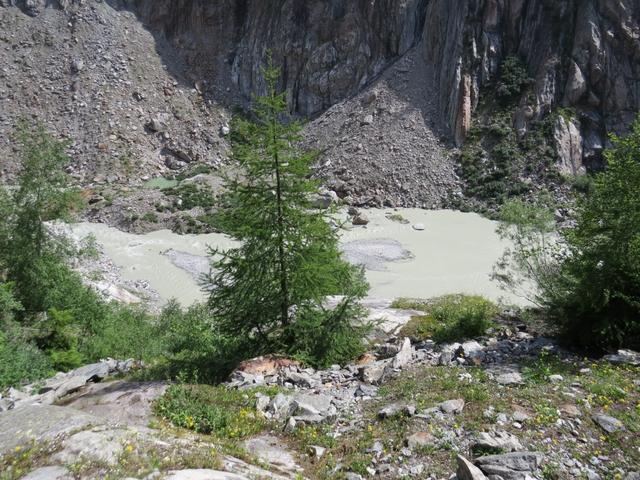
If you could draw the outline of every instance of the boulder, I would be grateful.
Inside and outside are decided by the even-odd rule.
[[[502,385],[517,385],[522,383],[523,381],[521,374],[517,372],[508,372],[510,373],[505,373],[497,376],[496,379],[497,382]]]
[[[544,458],[543,454],[536,452],[515,452],[505,454],[484,456],[477,459],[475,463],[482,471],[485,475],[500,477],[504,480],[525,480],[528,476],[539,468]]]
[[[396,369],[401,368],[408,364],[411,360],[413,355],[413,349],[411,345],[410,339],[405,337],[403,341],[400,349],[393,359],[391,364],[392,368]]]
[[[378,361],[371,364],[365,365],[359,368],[359,374],[362,381],[366,383],[377,385],[381,383],[384,379],[386,372],[387,367],[390,363],[387,361]]]
[[[640,353],[632,350],[624,349],[619,349],[616,354],[612,354],[602,357],[609,362],[615,364],[619,365],[623,365],[640,366]]]
[[[24,445],[34,441],[49,441],[66,434],[94,425],[100,425],[104,422],[97,417],[70,408],[46,405],[26,405],[0,414],[0,456],[18,446]]]
[[[75,478],[68,469],[64,467],[60,466],[48,466],[35,469],[25,476],[21,477],[21,480],[72,480]]]
[[[437,444],[437,439],[431,434],[427,432],[416,432],[406,438],[405,443],[409,449],[413,449],[431,446]]]
[[[170,471],[164,480],[249,480],[249,477],[232,473],[221,471],[206,469],[186,469],[188,470]]]
[[[465,458],[458,454],[457,458],[457,462],[458,466],[456,474],[457,474],[457,480],[487,480],[487,477],[483,474],[481,470],[470,462]]]
[[[303,470],[297,463],[292,453],[284,447],[282,441],[276,437],[269,435],[262,435],[246,440],[244,443],[245,450],[252,453],[250,454],[265,463],[285,472],[294,474]]]
[[[361,226],[367,225],[370,221],[367,215],[362,212],[359,212],[358,214],[353,217],[352,222],[353,225],[363,225]]]
[[[127,440],[133,437],[133,433],[123,429],[116,429],[100,428],[96,429],[78,432],[65,439],[62,443],[62,450],[53,457],[55,460],[65,464],[71,464],[76,462],[80,459],[84,459],[101,462],[110,465],[115,465],[123,451]]]

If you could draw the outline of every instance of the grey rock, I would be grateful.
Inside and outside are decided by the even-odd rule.
[[[381,383],[384,379],[386,373],[386,369],[389,364],[389,361],[379,361],[371,364],[360,367],[359,371],[359,375],[362,381],[366,383],[377,385]]]
[[[416,410],[414,405],[410,405],[398,403],[394,403],[386,406],[379,410],[378,415],[379,419],[385,419],[390,418],[394,416],[402,414],[402,415],[411,416],[415,415]]]
[[[405,439],[406,446],[410,449],[414,449],[437,444],[437,439],[431,434],[427,432],[416,432]]]
[[[409,338],[404,338],[400,350],[393,359],[391,364],[392,368],[396,369],[401,368],[407,365],[411,361],[413,354],[413,349]]]
[[[54,460],[67,464],[71,464],[76,462],[80,459],[85,459],[93,461],[103,462],[110,465],[116,464],[119,456],[124,450],[125,444],[128,439],[132,438],[132,433],[122,429],[103,429],[82,431],[74,434],[67,438],[62,443],[62,450],[54,455]]]
[[[26,405],[0,414],[0,456],[18,446],[24,445],[33,441],[48,441],[65,434],[93,425],[100,425],[104,421],[96,417],[70,408],[44,405]]]
[[[374,120],[374,119],[373,115],[369,114],[369,115],[364,116],[361,122],[363,126],[364,125],[369,125],[373,124]]]
[[[625,430],[624,424],[619,420],[613,417],[607,415],[601,414],[597,414],[592,416],[593,421],[601,428],[608,433],[612,433]]]
[[[363,480],[363,477],[359,474],[352,472],[346,472],[344,476],[345,480]]]
[[[417,223],[413,225],[412,228],[417,231],[421,231],[425,230],[425,228],[424,224],[420,223]]]
[[[452,400],[444,401],[438,405],[441,411],[448,414],[454,413],[455,414],[461,413],[465,405],[464,399],[454,399]]]
[[[25,476],[21,477],[21,480],[71,480],[74,478],[70,471],[66,468],[61,466],[48,466],[35,469]]]
[[[353,225],[358,225],[362,226],[367,225],[370,221],[367,215],[362,212],[359,212],[358,214],[353,217],[352,222]]]
[[[543,454],[536,452],[514,452],[505,454],[484,456],[477,459],[475,463],[482,471],[486,476],[499,475],[505,480],[524,480],[528,474],[536,471],[541,465],[544,458]]]
[[[244,441],[244,448],[254,456],[265,463],[285,472],[294,473],[302,471],[302,469],[297,463],[292,453],[284,447],[282,441],[276,437],[268,435],[262,435]]]
[[[165,480],[249,480],[249,477],[228,472],[206,469],[186,469],[188,470],[170,471],[165,478]]]
[[[521,374],[517,372],[511,372],[509,373],[505,373],[497,376],[496,379],[497,382],[502,385],[517,385],[522,383],[523,381]]]
[[[457,480],[487,480],[487,477],[483,474],[481,470],[470,462],[465,458],[460,455],[457,455]]]
[[[620,349],[616,354],[612,354],[602,357],[609,362],[614,364],[623,365],[640,366],[640,353],[632,350],[624,349]]]
[[[498,431],[493,433],[482,432],[477,435],[472,442],[472,448],[495,449],[501,449],[507,452],[511,452],[524,449],[519,440],[513,435],[507,432],[502,431]]]

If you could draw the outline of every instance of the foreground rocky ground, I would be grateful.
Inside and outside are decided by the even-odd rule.
[[[286,359],[268,357],[243,362],[223,387],[132,381],[135,362],[105,361],[2,395],[0,421],[0,479],[134,478],[153,479],[340,478],[416,478],[473,480],[566,479],[638,479],[640,460],[640,354],[626,350],[594,361],[565,352],[551,339],[540,336],[515,320],[506,319],[476,340],[443,345],[396,336],[400,328],[415,312],[389,308],[388,302],[370,303],[371,317],[382,318],[378,342],[357,364],[316,371]],[[213,405],[233,399],[238,405],[226,404],[236,417],[224,435],[196,433],[198,424],[188,411],[170,419],[182,429],[154,415],[153,403],[170,391],[188,391]]]

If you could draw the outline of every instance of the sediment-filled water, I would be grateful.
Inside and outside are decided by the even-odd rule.
[[[502,297],[511,302],[522,304],[523,300],[506,294],[490,278],[493,265],[507,246],[495,233],[496,223],[475,214],[447,210],[431,211],[416,209],[374,209],[364,211],[371,221],[366,227],[355,226],[340,233],[345,259],[365,265],[367,277],[371,285],[370,296],[379,298],[414,297],[426,298],[448,293],[480,294],[496,300]],[[189,235],[177,235],[166,229],[143,235],[125,233],[102,224],[81,223],[73,226],[75,235],[93,234],[121,271],[124,278],[131,280],[146,280],[164,299],[177,298],[182,304],[189,304],[205,298],[197,281],[199,274],[208,270],[206,257],[208,246],[227,248],[234,243],[223,234]],[[391,213],[399,214],[409,222],[403,223],[386,218]],[[419,223],[425,229],[416,230]]]

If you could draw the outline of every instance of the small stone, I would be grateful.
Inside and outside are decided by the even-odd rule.
[[[374,120],[374,119],[373,115],[369,114],[365,116],[364,116],[361,122],[362,125],[369,125],[373,124]]]
[[[364,213],[360,212],[358,214],[353,217],[352,222],[353,225],[359,225],[363,226],[368,224],[370,221],[368,217],[364,214]]]
[[[449,414],[456,414],[461,413],[465,405],[464,399],[454,399],[450,400],[440,403],[438,406],[442,412]]]
[[[382,382],[385,376],[386,370],[387,365],[388,367],[388,361],[375,362],[375,363],[363,366],[359,368],[359,374],[362,381],[366,383],[373,384],[378,384]]]
[[[571,404],[564,404],[559,407],[559,411],[564,415],[569,417],[574,418],[581,416],[581,412],[580,411],[575,405]]]
[[[549,380],[553,383],[559,383],[563,381],[564,381],[564,377],[562,375],[556,374],[554,374],[549,376]]]
[[[311,447],[310,445],[310,453],[313,458],[318,459],[322,458],[325,454],[326,452],[326,448],[319,446],[312,445]]]
[[[428,446],[433,445],[437,442],[436,438],[431,434],[427,432],[416,432],[405,439],[406,446],[410,449],[414,449]]]
[[[220,129],[220,133],[222,136],[226,136],[230,134],[230,127],[226,125],[222,125]]]
[[[599,426],[607,433],[612,433],[625,430],[623,423],[619,420],[613,417],[602,414],[597,414],[592,416],[593,421]]]
[[[420,223],[417,223],[413,225],[412,228],[417,231],[421,231],[425,230],[425,228],[424,224]]]
[[[514,385],[521,384],[523,380],[521,374],[517,372],[509,372],[511,373],[500,374],[496,379],[497,382],[502,385]]]

